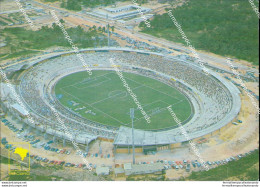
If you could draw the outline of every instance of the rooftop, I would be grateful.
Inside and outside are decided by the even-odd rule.
[[[113,8],[108,7],[103,9],[99,8],[98,9],[94,9],[93,12],[85,12],[88,14],[95,16],[109,19],[114,20],[122,19],[136,16],[140,14],[141,17],[141,13],[147,13],[151,11],[151,9],[149,8],[139,6],[135,5],[126,5],[128,6],[124,6]]]
[[[11,106],[11,107],[18,111],[18,112],[24,116],[25,116],[29,115],[28,111],[27,111],[20,105],[16,103],[12,105]]]
[[[96,170],[97,175],[109,175],[109,167],[97,167]]]
[[[128,170],[125,170],[126,175],[137,174],[145,174],[152,173],[156,172],[161,171],[164,169],[164,165],[161,163],[156,163],[152,164],[144,164],[136,165],[132,165],[132,169]]]

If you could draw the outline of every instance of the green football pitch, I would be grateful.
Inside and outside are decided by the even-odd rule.
[[[55,93],[61,104],[74,112],[87,119],[100,123],[117,127],[123,125],[131,128],[131,120],[129,114],[130,108],[135,108],[135,114],[134,125],[136,129],[155,130],[169,128],[173,127],[177,125],[172,117],[166,107],[170,105],[180,121],[184,121],[188,119],[192,112],[190,104],[187,98],[181,93],[178,90],[156,80],[139,75],[128,73],[123,73],[123,76],[129,86],[137,98],[144,110],[150,117],[151,123],[147,123],[140,110],[138,110],[133,98],[129,95],[121,80],[115,71],[108,71],[98,70],[92,71],[92,75],[90,75],[86,72],[80,72],[68,75],[60,80],[55,87]]]

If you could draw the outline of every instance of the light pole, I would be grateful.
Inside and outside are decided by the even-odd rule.
[[[110,45],[110,33],[109,29],[110,27],[108,19],[108,13],[106,16],[107,21],[107,25],[108,39],[108,48]]]
[[[110,33],[109,28],[110,30],[110,26],[111,25],[107,24],[107,28],[108,32],[107,30],[108,34],[108,48],[110,45]]]
[[[130,117],[132,121],[132,144],[133,158],[133,164],[135,164],[135,153],[134,138],[134,108],[130,108]]]

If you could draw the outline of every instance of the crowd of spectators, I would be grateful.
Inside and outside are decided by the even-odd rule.
[[[200,69],[193,67],[186,63],[176,60],[170,60],[166,58],[158,56],[135,53],[107,52],[99,52],[97,53],[82,53],[85,62],[93,68],[105,69],[112,68],[109,60],[112,58],[115,64],[121,64],[121,71],[128,71],[141,74],[141,75],[158,79],[158,80],[176,88],[188,96],[193,103],[196,102],[196,108],[194,108],[194,118],[191,123],[187,126],[187,132],[197,131],[211,126],[215,124],[221,119],[225,117],[232,108],[232,97],[227,88],[219,81],[211,75],[207,75]],[[55,84],[57,80],[71,73],[84,70],[80,60],[76,55],[68,55],[60,57],[54,58],[38,64],[25,72],[21,78],[20,84],[17,88],[33,116],[40,125],[46,126],[46,128],[54,128],[58,131],[64,130],[57,120],[57,117],[49,106],[53,106],[58,112],[61,118],[71,133],[83,136],[93,135],[110,139],[114,139],[117,134],[118,128],[94,122],[82,117],[76,113],[60,104],[53,91]],[[167,76],[159,75],[155,72],[161,72]],[[175,81],[173,81],[166,76],[174,77]],[[173,131],[177,134],[181,133],[177,131]]]

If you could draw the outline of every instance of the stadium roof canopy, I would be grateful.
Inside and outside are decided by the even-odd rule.
[[[160,145],[169,144],[169,142],[173,143],[177,143],[178,142],[175,136],[169,134],[165,134],[165,136],[158,136],[157,133],[151,131],[147,131],[135,129],[134,132],[134,144],[137,146],[143,146],[156,145]],[[132,129],[127,127],[121,126],[118,132],[118,134],[116,138],[115,137],[114,145],[118,145],[122,146],[127,145],[131,145],[132,143]]]
[[[19,112],[22,116],[26,116],[29,115],[28,111],[27,111],[20,105],[16,103],[10,106],[12,107],[12,108]]]

